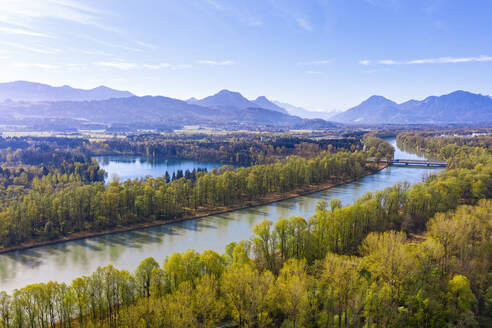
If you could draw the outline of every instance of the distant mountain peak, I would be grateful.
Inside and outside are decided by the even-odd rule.
[[[254,105],[255,104],[261,108],[267,109],[279,112],[286,114],[288,114],[288,111],[284,108],[276,104],[268,99],[268,98],[264,96],[260,96],[253,100]]]
[[[40,101],[80,101],[101,100],[113,98],[123,98],[133,96],[133,94],[127,91],[116,90],[105,86],[100,86],[93,89],[79,89],[66,85],[56,87],[36,82],[22,81],[13,81],[15,82],[0,83],[0,100],[11,99],[17,101],[39,102]]]
[[[486,95],[476,94],[462,90],[458,90],[453,92],[439,96],[429,96],[422,100],[411,100],[398,104],[381,96],[372,96],[359,105],[333,117],[333,120],[345,123],[374,124],[438,124],[461,123],[477,123],[492,122],[492,98]]]
[[[231,109],[241,109],[257,107],[255,104],[247,99],[238,92],[237,92],[224,89],[213,95],[199,100],[195,102],[195,104],[206,107],[214,108]]]
[[[448,94],[449,95],[477,95],[470,92],[462,90],[457,90]]]
[[[217,93],[215,94],[218,95],[228,95],[226,94],[234,95],[238,95],[243,96],[238,92],[236,91],[232,91],[227,89],[223,89],[221,90]]]
[[[396,104],[396,103],[382,96],[378,95],[373,95],[361,103],[362,104]]]
[[[94,90],[110,90],[110,88],[106,86],[102,85],[99,86],[93,89]]]

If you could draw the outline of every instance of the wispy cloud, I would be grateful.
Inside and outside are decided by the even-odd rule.
[[[6,45],[7,46],[16,48],[27,51],[32,52],[43,54],[55,54],[60,52],[60,50],[55,48],[48,47],[39,45],[27,45],[19,43],[11,42],[0,42],[0,44]]]
[[[97,50],[82,50],[81,52],[88,55],[99,56],[116,57],[117,57],[116,55],[111,53]],[[81,50],[76,50],[79,51]]]
[[[107,68],[111,68],[121,70],[143,69],[152,70],[166,69],[173,70],[182,70],[192,68],[192,64],[171,64],[167,63],[149,64],[138,64],[133,62],[129,62],[120,60],[116,60],[114,61],[108,61],[96,62],[95,65]]]
[[[299,26],[304,29],[308,31],[312,31],[313,29],[312,25],[308,19],[304,18],[296,18],[296,21]]]
[[[141,41],[137,41],[136,43],[141,46],[147,48],[151,49],[155,49],[155,46],[151,44]]]
[[[364,73],[368,74],[372,74],[382,72],[386,72],[390,70],[387,68],[375,68],[373,69],[367,69],[363,71]]]
[[[0,17],[0,21],[11,24],[23,24],[30,27],[35,22],[42,19],[58,19],[68,21],[79,24],[91,26],[110,31],[118,31],[112,26],[108,26],[103,23],[103,17],[107,14],[94,8],[83,4],[79,1],[75,0],[18,0],[14,1],[8,0],[0,0],[0,6],[2,9],[2,13]]]
[[[384,65],[407,65],[430,64],[446,64],[459,63],[482,62],[492,62],[492,56],[480,55],[482,56],[468,57],[449,57],[429,58],[410,60],[399,61],[395,60],[387,59],[383,60],[379,60],[378,63]]]
[[[329,64],[333,61],[329,60],[313,60],[315,61],[311,61],[297,62],[296,65],[300,66],[317,65],[324,65]]]
[[[52,38],[54,37],[43,33],[42,33],[31,31],[27,29],[20,28],[14,27],[10,27],[0,26],[0,31],[1,33],[17,35],[21,35],[37,37],[48,38]]]
[[[369,60],[360,60],[359,62],[360,64],[365,66],[370,65],[371,61]]]
[[[397,64],[397,62],[393,60],[381,60],[377,63],[385,65],[392,65]]]
[[[87,65],[81,64],[68,64],[64,65],[64,67],[67,71],[74,72],[79,72],[87,69],[88,68]]]
[[[55,70],[60,68],[61,67],[57,65],[38,63],[18,62],[14,62],[9,64],[9,66],[16,68],[38,68],[48,70]]]
[[[189,69],[193,67],[191,64],[178,64],[176,65],[171,65],[170,69],[171,68],[173,70],[182,70]]]
[[[138,65],[135,63],[127,62],[114,61],[110,62],[97,62],[96,64],[103,67],[112,68],[120,70],[128,70],[132,69],[137,68]]]
[[[312,70],[308,70],[307,72],[306,70],[306,74],[313,75],[320,75],[324,74],[324,72]]]
[[[124,45],[119,44],[111,42],[109,42],[101,40],[85,35],[79,35],[79,37],[83,38],[90,41],[104,46],[126,50],[137,52],[142,52],[142,50],[137,48],[131,47]]]
[[[169,68],[171,65],[167,63],[161,63],[159,64],[144,64],[144,67],[152,70],[156,70],[165,68]]]
[[[203,1],[212,9],[232,17],[244,24],[255,27],[260,27],[263,25],[263,21],[259,16],[253,15],[247,7],[238,7],[238,2],[228,1],[208,0]]]
[[[229,66],[235,64],[234,61],[228,60],[223,61],[205,60],[198,60],[197,63],[205,65],[214,66]]]

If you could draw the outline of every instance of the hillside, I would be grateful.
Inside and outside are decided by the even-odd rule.
[[[190,104],[184,101],[172,98],[160,96],[149,96],[141,97],[133,96],[126,98],[116,98],[94,101],[69,101],[32,103],[20,102],[6,102],[0,103],[1,124],[11,124],[38,125],[42,123],[48,128],[56,124],[60,128],[67,127],[80,128],[80,125],[99,125],[103,127],[116,126],[130,129],[139,128],[174,128],[189,125],[198,125],[214,127],[246,128],[250,129],[265,128],[282,128],[311,127],[311,121],[272,110],[251,107],[238,109],[233,107],[221,106],[213,108]],[[338,126],[332,123],[324,121],[312,121],[317,127],[330,128]]]
[[[259,107],[258,105],[244,97],[239,92],[235,92],[224,89],[213,95],[202,99],[193,101],[194,104],[206,107],[218,109],[236,109],[255,108]]]
[[[258,107],[275,111],[286,114],[289,114],[287,110],[283,107],[279,106],[264,96],[260,96],[252,102],[258,106]]]
[[[127,91],[121,91],[102,86],[92,89],[79,89],[68,86],[54,87],[46,84],[23,81],[16,81],[14,82],[0,83],[0,101],[6,100],[35,102],[46,101],[80,101],[101,100],[113,98],[120,98],[133,96],[133,94]]]
[[[381,96],[372,96],[357,106],[351,108],[344,112],[334,116],[330,119],[339,122],[353,124],[439,124],[462,123],[476,124],[487,122],[492,122],[492,98],[486,95],[476,94],[464,91],[456,91],[449,94],[438,96],[430,96],[421,101],[413,100],[398,104]]]

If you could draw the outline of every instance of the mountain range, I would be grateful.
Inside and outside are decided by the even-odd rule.
[[[121,91],[112,89],[104,86],[100,86],[92,89],[78,89],[67,86],[55,87],[48,85],[39,83],[23,81],[16,81],[14,82],[0,83],[0,101],[10,100],[15,101],[26,101],[30,102],[51,101],[78,101],[101,100],[113,98],[121,98],[133,96],[133,94],[127,91]]]
[[[284,128],[293,129],[332,128],[340,125],[321,120],[311,120],[289,115],[285,109],[279,107],[271,102],[265,97],[259,97],[253,101],[247,99],[237,92],[223,90],[212,96],[199,100],[191,99],[187,101],[161,96],[145,96],[113,97],[101,100],[67,101],[56,101],[57,99],[69,97],[75,89],[65,88],[67,95],[63,95],[63,90],[58,89],[55,99],[44,101],[29,102],[33,97],[18,101],[8,100],[0,103],[0,124],[34,126],[43,129],[55,126],[61,129],[65,126],[75,129],[88,128],[116,128],[125,130],[144,129],[150,129],[170,130],[188,125],[197,125],[224,128],[249,129],[273,129]],[[27,92],[18,89],[15,94],[19,95]],[[119,94],[113,92],[111,96]],[[25,84],[18,88],[23,89]]]
[[[199,100],[195,98],[191,98],[187,100],[188,103],[216,109],[228,109],[233,108],[237,109],[256,108],[261,108],[270,110],[278,112],[285,114],[289,114],[285,109],[275,104],[269,100],[264,96],[260,96],[254,100],[249,100],[243,96],[238,92],[234,92],[225,89],[220,91],[216,94],[204,98]]]
[[[154,128],[163,130],[179,128],[188,125],[196,125],[222,128],[243,129],[323,129],[340,127],[339,123],[330,122],[326,120],[349,124],[444,124],[457,123],[472,124],[492,122],[492,97],[463,91],[457,91],[441,96],[431,96],[421,100],[412,100],[399,104],[382,96],[372,96],[358,105],[334,116],[329,113],[311,111],[284,103],[270,100],[263,95],[250,101],[238,92],[222,90],[215,94],[201,99],[191,98],[185,101],[161,96],[136,96],[127,91],[121,91],[102,86],[87,90],[73,88],[69,86],[57,87],[32,82],[19,81],[0,84],[0,124],[22,126],[29,128],[49,129],[55,126],[60,129],[71,128],[75,129],[88,128],[117,128],[129,130]]]
[[[459,90],[448,94],[440,96],[432,96],[428,97],[423,100],[411,100],[399,104],[382,96],[372,96],[358,105],[332,117],[331,120],[338,122],[349,124],[448,124],[455,123],[474,124],[492,122],[492,97]]]

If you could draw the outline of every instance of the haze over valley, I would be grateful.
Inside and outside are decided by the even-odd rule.
[[[413,100],[398,104],[381,96],[372,96],[359,105],[339,113],[314,112],[284,103],[271,101],[266,96],[259,96],[255,99],[249,100],[237,92],[224,89],[213,95],[200,99],[192,98],[185,101],[164,96],[136,96],[127,91],[121,91],[102,86],[90,90],[76,89],[69,86],[57,87],[31,82],[18,81],[0,84],[0,112],[2,116],[0,122],[6,130],[10,126],[25,126],[23,129],[68,131],[82,129],[105,129],[109,131],[135,131],[141,129],[151,129],[159,131],[171,131],[191,125],[209,128],[232,129],[331,129],[339,127],[343,124],[363,124],[367,125],[390,124],[482,124],[492,121],[492,97],[460,91],[440,96],[430,96],[421,101]],[[131,115],[132,123],[127,121]]]

